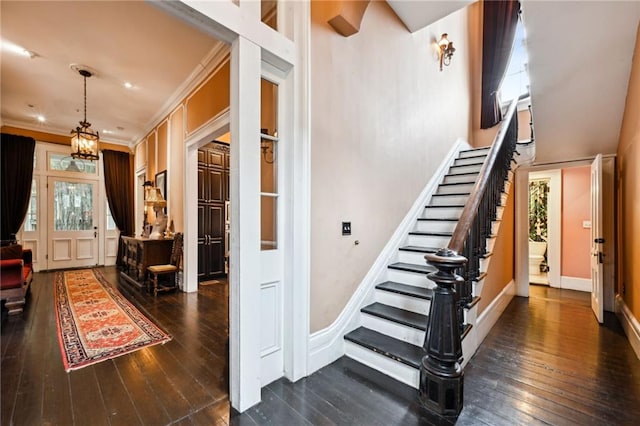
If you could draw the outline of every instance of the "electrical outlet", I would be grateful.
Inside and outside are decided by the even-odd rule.
[[[342,235],[351,235],[351,222],[342,222]]]

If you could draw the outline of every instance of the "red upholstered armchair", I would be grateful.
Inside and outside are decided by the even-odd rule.
[[[5,301],[5,306],[8,310],[9,315],[20,314],[23,309],[32,279],[32,253],[30,249],[23,250],[21,245],[14,244],[9,246],[0,248],[0,299]]]

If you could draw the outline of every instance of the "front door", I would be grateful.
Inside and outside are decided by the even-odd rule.
[[[94,266],[98,264],[98,230],[99,216],[97,182],[92,180],[78,179],[52,176],[47,178],[48,194],[48,245],[47,269],[57,269]]]
[[[591,305],[598,322],[602,323],[604,319],[603,300],[603,249],[604,245],[602,215],[602,157],[599,153],[591,165],[591,219],[592,223],[591,232],[591,276],[592,282]]]

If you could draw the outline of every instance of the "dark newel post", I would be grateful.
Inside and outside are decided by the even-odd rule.
[[[463,373],[460,363],[462,359],[462,352],[459,323],[457,313],[457,307],[458,295],[455,290],[455,286],[461,286],[463,278],[455,274],[455,270],[461,267],[467,262],[466,258],[449,249],[440,249],[437,253],[425,255],[427,262],[436,267],[439,271],[428,274],[428,278],[437,284],[431,303],[424,348],[426,354],[422,360],[420,370],[420,399],[426,407],[445,416],[455,416],[459,414],[463,406]]]

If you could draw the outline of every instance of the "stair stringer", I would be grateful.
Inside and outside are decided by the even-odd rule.
[[[429,201],[458,155],[460,151],[473,148],[469,143],[459,137],[418,197],[377,258],[338,317],[329,327],[311,334],[309,341],[309,351],[308,374],[312,373],[336,360],[345,354],[345,348],[344,335],[357,328],[361,325],[360,310],[374,301],[375,286],[386,276],[388,266],[397,255],[398,250],[406,240],[407,234],[414,229],[418,218],[423,213],[424,207]]]

